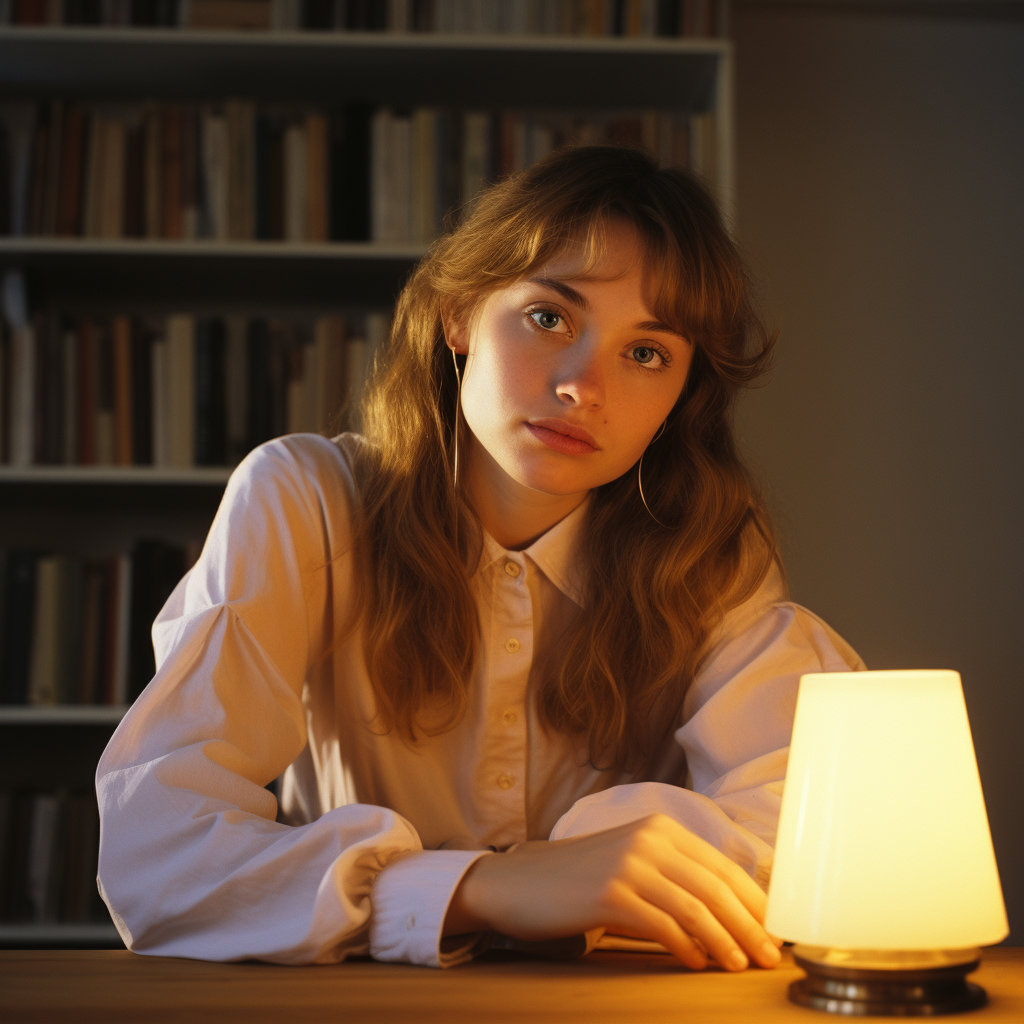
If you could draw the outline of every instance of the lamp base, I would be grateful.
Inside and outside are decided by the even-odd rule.
[[[793,948],[794,961],[807,972],[807,977],[789,985],[789,999],[798,1005],[844,1015],[930,1016],[961,1012],[982,1007],[987,1001],[985,989],[966,981],[966,975],[978,968],[980,961],[980,950],[923,952],[839,951],[797,945]]]

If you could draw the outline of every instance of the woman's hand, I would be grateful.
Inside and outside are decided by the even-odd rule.
[[[491,929],[526,941],[560,938],[601,927],[615,934],[657,941],[692,969],[704,969],[709,955],[727,970],[744,970],[751,960],[763,967],[773,967],[781,960],[776,944],[763,929],[766,895],[738,865],[668,816],[657,814],[601,832],[557,841],[523,843],[508,854],[482,857],[471,866],[453,896],[445,922],[444,935]]]

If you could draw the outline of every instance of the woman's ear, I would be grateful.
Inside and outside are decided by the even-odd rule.
[[[464,332],[460,324],[453,320],[449,320],[444,322],[443,326],[446,344],[454,353],[464,355],[468,354],[468,345],[464,336]]]

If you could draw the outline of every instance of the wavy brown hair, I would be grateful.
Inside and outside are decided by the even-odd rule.
[[[647,304],[658,318],[695,344],[687,381],[661,436],[648,447],[643,464],[645,493],[657,523],[640,499],[636,468],[594,490],[575,559],[585,582],[585,607],[573,616],[542,667],[543,684],[534,696],[544,726],[575,737],[589,750],[590,761],[637,771],[677,720],[683,698],[722,616],[754,591],[778,556],[771,521],[734,444],[730,413],[737,391],[765,371],[774,339],[768,336],[751,303],[743,263],[706,188],[691,173],[659,168],[641,150],[600,146],[565,149],[487,189],[462,225],[437,240],[414,270],[399,296],[388,348],[378,359],[361,408],[367,442],[357,454],[357,474],[364,500],[356,534],[366,666],[376,697],[379,724],[413,742],[418,734],[435,734],[453,726],[464,713],[481,636],[471,580],[483,544],[480,523],[453,476],[456,430],[464,460],[469,438],[465,421],[456,413],[457,381],[443,327],[451,322],[468,326],[489,293],[527,277],[571,247],[585,254],[584,275],[601,257],[608,218],[624,218],[640,233]]]

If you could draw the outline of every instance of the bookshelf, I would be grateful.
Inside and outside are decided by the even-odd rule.
[[[266,104],[331,105],[354,102],[397,109],[448,107],[461,111],[588,112],[676,111],[714,114],[713,151],[703,156],[727,219],[731,218],[733,198],[732,42],[724,38],[645,38],[390,31],[244,31],[100,26],[0,25],[0,104],[66,97],[79,104],[210,103],[240,98]],[[197,316],[264,315],[311,321],[317,316],[359,317],[388,309],[428,242],[236,240],[205,238],[103,238],[0,234],[0,277],[12,270],[25,276],[29,308],[49,314],[163,317],[186,310]],[[72,552],[77,559],[109,558],[141,537],[194,547],[204,537],[230,473],[230,466],[0,464],[0,547]],[[75,706],[0,705],[0,785],[8,795],[25,787],[67,801],[91,788],[97,758],[126,709],[121,702]],[[78,897],[78,922],[56,920],[51,909],[31,920],[0,921],[0,945],[117,945],[114,928]],[[0,884],[9,888],[12,857],[7,826]],[[11,796],[0,809],[10,822],[16,814]]]

